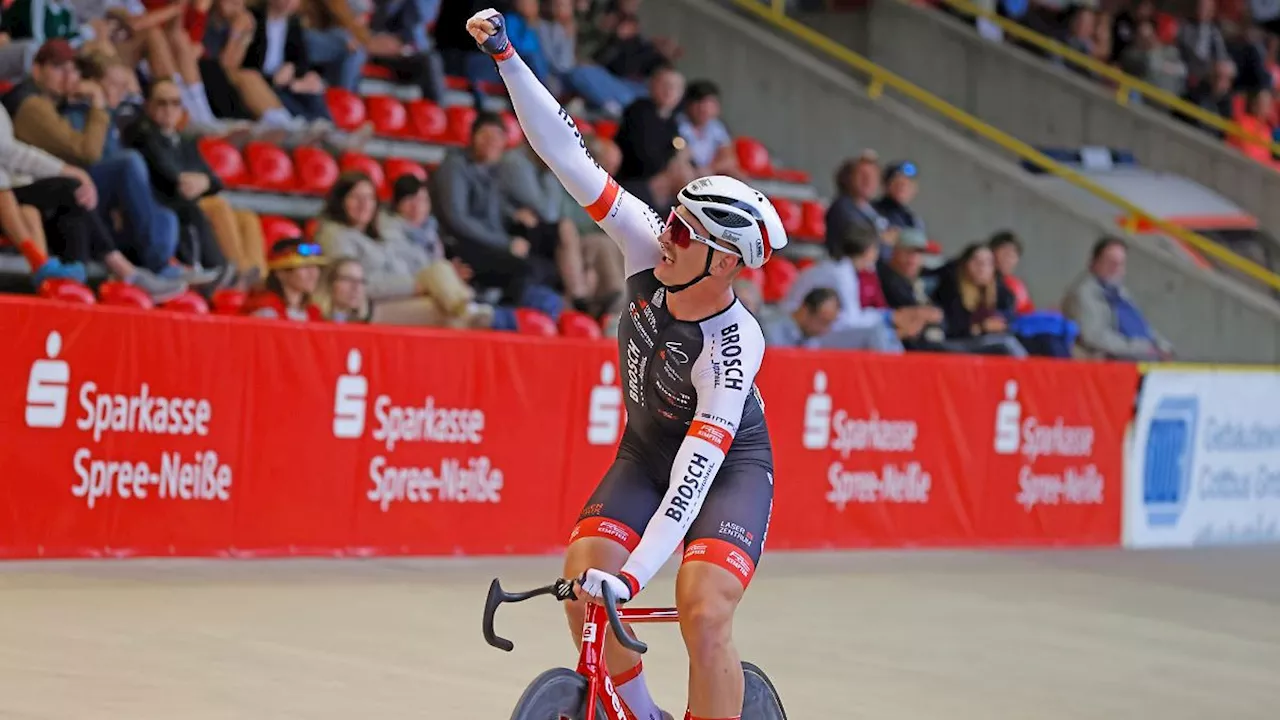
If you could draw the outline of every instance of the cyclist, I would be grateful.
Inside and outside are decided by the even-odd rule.
[[[572,533],[565,561],[565,577],[580,577],[584,592],[597,597],[606,582],[622,601],[636,596],[684,540],[684,556],[676,581],[676,600],[690,663],[688,719],[736,719],[742,714],[744,677],[732,638],[732,619],[762,553],[772,508],[773,486],[771,444],[755,379],[765,345],[758,323],[735,297],[730,285],[743,267],[758,268],[788,242],[778,213],[762,193],[731,177],[700,177],[683,188],[665,223],[646,205],[624,191],[593,160],[571,117],[540,83],[509,42],[503,16],[490,8],[473,16],[466,26],[481,48],[495,59],[526,138],[571,194],[620,247],[624,255],[629,309],[617,332],[628,421],[613,464],[587,502]],[[657,708],[647,689],[639,656],[609,639],[605,656],[620,697],[637,720],[670,718]],[[565,604],[571,630],[580,643],[584,611],[582,600]]]

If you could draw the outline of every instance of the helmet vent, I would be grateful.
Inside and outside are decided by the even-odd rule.
[[[742,228],[749,227],[753,224],[752,221],[737,214],[714,208],[704,208],[703,211],[712,221],[724,227],[731,228]]]

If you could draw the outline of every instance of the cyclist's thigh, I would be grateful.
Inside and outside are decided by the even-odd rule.
[[[629,552],[634,550],[640,539],[640,535],[657,509],[664,493],[653,480],[650,472],[643,464],[619,455],[586,503],[570,536],[570,543],[583,538],[604,538],[620,544]]]
[[[724,567],[742,582],[744,589],[749,583],[762,554],[771,515],[773,496],[773,475],[771,466],[761,462],[733,462],[730,457],[717,474],[699,513],[686,534],[683,562],[710,562]]]

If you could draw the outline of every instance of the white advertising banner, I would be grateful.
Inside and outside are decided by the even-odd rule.
[[[1147,374],[1141,388],[1126,483],[1124,538],[1129,547],[1184,547],[1202,545],[1280,543],[1280,374],[1259,372],[1155,370]]]

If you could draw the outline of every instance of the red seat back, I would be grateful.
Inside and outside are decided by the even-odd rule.
[[[794,237],[799,233],[803,223],[803,216],[800,206],[794,201],[783,198],[772,198],[771,201],[779,215],[784,229],[789,237]]]
[[[773,303],[783,300],[799,273],[795,265],[785,258],[775,257],[763,266],[764,273],[763,298],[766,303]]]
[[[800,234],[801,239],[816,242],[825,241],[826,231],[825,218],[826,210],[818,201],[804,201],[802,208],[803,222]]]
[[[427,100],[416,100],[409,103],[407,107],[408,121],[404,134],[418,139],[433,142],[444,142],[449,139],[450,121],[444,109]]]
[[[518,331],[522,334],[538,335],[551,337],[557,335],[556,323],[547,315],[539,311],[529,308],[516,308],[515,313]]]
[[[195,292],[188,290],[187,292],[161,305],[162,309],[174,312],[190,314],[209,314],[209,305],[204,298]]]
[[[268,253],[275,243],[283,239],[302,237],[302,232],[295,222],[287,218],[276,216],[262,216],[260,219],[265,248]]]
[[[478,113],[475,108],[467,106],[450,106],[445,111],[447,116],[449,129],[446,142],[462,145],[469,143],[471,130]]]
[[[599,325],[591,316],[577,311],[567,310],[561,312],[558,324],[559,328],[559,334],[566,337],[572,337],[598,339],[602,337],[602,331]]]
[[[374,159],[362,153],[347,151],[342,154],[339,159],[339,166],[343,172],[355,171],[363,173],[368,176],[373,183],[381,197],[386,190],[386,179],[381,165]]]
[[[246,180],[251,186],[266,190],[287,191],[296,189],[293,164],[289,156],[280,148],[265,142],[256,141],[246,144],[244,152],[248,176]]]
[[[376,134],[384,136],[397,136],[402,134],[407,124],[407,112],[403,104],[397,99],[390,96],[379,95],[366,97],[365,104],[368,119],[372,122]]]
[[[383,199],[389,199],[391,187],[402,175],[412,175],[422,180],[426,180],[427,172],[422,165],[414,161],[402,158],[390,158],[384,161],[384,167],[387,189],[387,197]]]
[[[224,140],[205,136],[198,141],[198,147],[202,156],[216,175],[228,186],[234,187],[243,183],[246,172],[244,161],[239,151],[232,145]]]
[[[616,135],[619,125],[616,121],[606,119],[596,120],[594,129],[598,136],[604,139],[613,140]]]
[[[339,174],[338,162],[327,152],[321,148],[303,146],[294,149],[293,160],[298,183],[298,189],[310,195],[325,195],[336,181]]]
[[[221,315],[240,315],[247,301],[248,294],[244,291],[232,288],[223,288],[215,292],[212,297],[213,307],[213,313]]]
[[[61,278],[52,278],[43,282],[38,291],[39,295],[44,298],[86,305],[95,305],[97,301],[92,292],[88,287],[73,280]]]
[[[735,148],[740,167],[749,175],[759,177],[770,175],[772,171],[771,164],[767,149],[758,140],[748,137],[737,137],[735,141]]]
[[[508,148],[513,148],[519,146],[524,140],[524,134],[519,122],[513,114],[509,112],[503,112],[502,117],[507,135]]]
[[[154,304],[149,295],[140,289],[134,286],[121,281],[110,280],[102,283],[98,289],[99,301],[104,305],[128,307],[133,307],[148,310],[154,308]]]
[[[359,96],[352,92],[341,88],[330,87],[326,91],[326,102],[335,126],[342,130],[349,131],[357,129],[367,121],[367,115],[365,105]]]

